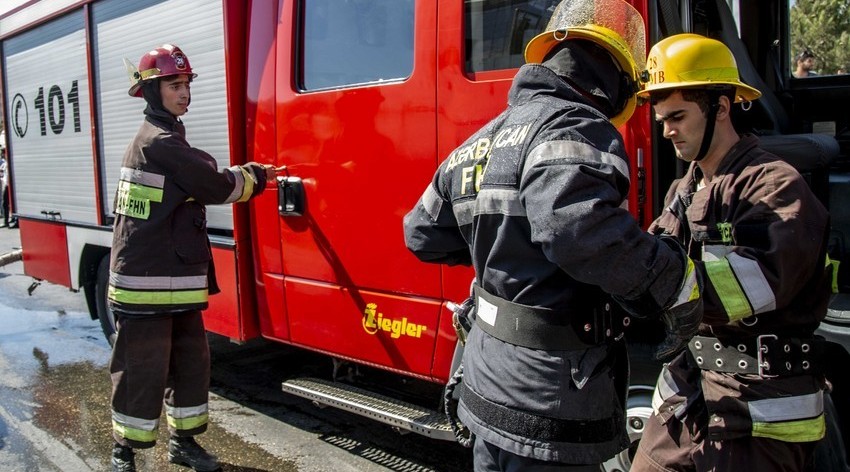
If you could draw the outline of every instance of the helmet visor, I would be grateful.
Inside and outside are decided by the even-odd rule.
[[[631,54],[639,72],[645,68],[645,62],[646,48],[644,22],[639,12],[623,0],[563,0],[556,8],[547,26],[545,31],[567,31],[572,28],[580,28],[595,25],[602,26],[616,32],[625,42],[625,46]]]

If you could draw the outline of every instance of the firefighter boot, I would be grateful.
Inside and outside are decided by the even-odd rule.
[[[213,455],[209,453],[196,442],[193,437],[177,437],[171,436],[168,448],[168,458],[171,463],[187,466],[198,472],[210,472],[220,470],[220,465],[217,458]]]
[[[135,454],[131,447],[126,447],[116,443],[113,447],[111,460],[112,468],[112,472],[136,472],[134,457]]]

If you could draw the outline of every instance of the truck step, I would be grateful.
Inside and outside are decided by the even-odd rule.
[[[402,401],[352,386],[313,378],[293,378],[282,383],[282,391],[311,400],[316,403],[337,408],[376,420],[394,427],[437,439],[456,441],[446,416],[440,412]]]

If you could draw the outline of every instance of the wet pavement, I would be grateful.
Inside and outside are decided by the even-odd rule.
[[[23,274],[22,262],[0,267],[0,471],[109,471],[109,455],[112,445],[109,401],[110,383],[107,367],[110,350],[97,322],[89,317],[83,295],[44,282],[28,297],[26,289],[33,280]],[[471,456],[457,445],[428,439],[414,434],[401,435],[386,426],[338,410],[317,408],[311,402],[284,394],[280,389],[281,380],[298,372],[323,369],[329,360],[288,346],[259,341],[237,345],[215,335],[209,335],[213,364],[210,399],[211,421],[209,430],[197,439],[221,459],[224,471],[448,471],[471,470]],[[166,455],[167,430],[161,426],[158,446],[137,453],[137,466],[139,471],[186,471],[190,469],[169,464]],[[0,256],[19,245],[17,231],[0,228]]]

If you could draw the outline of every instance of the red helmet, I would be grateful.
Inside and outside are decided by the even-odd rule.
[[[187,56],[182,51],[179,47],[169,44],[165,44],[148,52],[141,57],[138,69],[132,74],[135,81],[128,91],[129,96],[142,97],[141,86],[146,81],[164,77],[187,74],[194,78],[198,75],[193,73]]]

